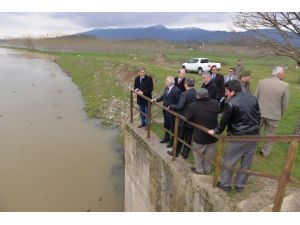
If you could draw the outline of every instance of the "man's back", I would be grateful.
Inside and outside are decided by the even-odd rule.
[[[261,118],[259,106],[256,98],[252,95],[248,93],[244,93],[238,92],[235,96],[231,97],[225,107],[218,129],[215,133],[222,133],[226,126],[229,134],[236,135],[244,135],[259,134],[260,124],[260,116]]]
[[[286,109],[288,104],[289,92],[289,87],[287,83],[283,81],[281,81],[278,77],[274,76],[275,77],[264,79],[259,81],[255,94],[256,98],[257,97],[261,112],[261,117],[276,120],[280,120],[281,117],[284,113]]]
[[[218,121],[219,105],[218,101],[212,99],[206,98],[201,98],[194,102],[189,105],[188,108],[186,115],[186,118],[190,121],[194,122],[203,126],[209,129],[212,129],[218,126]],[[217,139],[210,135],[198,129],[194,129],[194,141],[199,144],[208,144],[213,143],[217,141]]]
[[[181,93],[179,101],[176,105],[171,105],[169,106],[170,110],[174,110],[183,115],[185,115],[187,110],[187,106],[191,103],[195,101],[196,101],[196,92],[194,88],[192,88],[185,91],[186,92]]]

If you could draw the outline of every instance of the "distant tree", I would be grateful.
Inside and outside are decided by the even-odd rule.
[[[250,40],[256,44],[269,49],[279,56],[286,56],[291,58],[295,60],[298,66],[300,66],[300,12],[256,12],[252,13],[238,13],[234,19],[234,24],[238,27],[251,32],[253,35],[250,36]],[[300,114],[299,112],[298,120],[295,127],[294,134],[300,134]],[[265,29],[270,29],[272,32],[265,32]]]
[[[239,13],[235,16],[234,21],[235,26],[236,26],[252,33],[249,40],[250,40],[256,44],[269,49],[277,55],[290,57],[296,61],[298,66],[300,66],[300,12],[255,12],[253,13]],[[265,29],[269,29],[269,32],[265,32]]]

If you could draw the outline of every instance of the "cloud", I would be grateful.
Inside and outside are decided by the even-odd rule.
[[[139,12],[135,13],[121,12],[107,13],[102,12],[98,13],[0,13],[0,38],[7,37],[26,36],[59,35],[76,33],[88,30],[94,28],[125,27],[143,27],[157,25],[163,25],[170,28],[197,27],[209,30],[230,30],[232,26],[231,23],[231,17],[232,13],[189,13],[179,12],[181,13],[170,12],[162,13],[164,12],[143,13]]]
[[[49,16],[47,13],[0,13],[0,37],[13,37],[30,36],[53,35],[58,35],[74,33],[79,32],[86,29],[84,27],[76,23],[70,19],[66,17],[67,18],[57,18]]]

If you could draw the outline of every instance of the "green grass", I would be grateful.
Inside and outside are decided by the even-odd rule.
[[[208,57],[212,61],[221,62],[222,66],[221,73],[226,74],[230,67],[234,67],[238,58],[242,58],[244,63],[245,70],[251,70],[252,74],[251,89],[253,93],[259,80],[270,76],[272,67],[283,64],[289,67],[286,78],[286,82],[290,83],[290,98],[288,110],[286,114],[282,119],[279,125],[278,134],[292,134],[294,129],[298,114],[300,110],[300,86],[298,82],[300,76],[299,72],[295,67],[295,63],[288,58],[273,56],[264,57],[256,56],[251,56],[228,52],[221,51],[217,52],[193,51],[178,49],[164,52],[165,61],[162,65],[155,63],[157,55],[151,52],[135,53],[134,57],[128,53],[92,52],[50,52],[57,57],[55,62],[66,72],[71,76],[73,80],[79,87],[86,104],[85,108],[89,116],[100,118],[106,123],[110,124],[112,121],[107,118],[108,114],[105,112],[114,95],[124,101],[129,101],[129,91],[121,88],[116,79],[117,74],[122,65],[127,64],[129,69],[133,71],[137,67],[142,66],[146,67],[146,72],[154,77],[154,96],[160,95],[163,90],[165,77],[171,75],[176,76],[181,63],[193,57]],[[279,175],[283,167],[288,147],[286,143],[275,143],[270,158],[263,158],[257,154],[254,159],[252,169],[255,170]],[[298,151],[294,165],[292,175],[300,179],[300,151]],[[202,82],[199,75],[190,73],[186,76],[196,79],[196,88],[199,88]],[[162,118],[162,112],[158,107],[154,107],[153,114],[155,118]],[[154,133],[161,137],[164,132],[156,125],[152,126]],[[190,156],[191,163],[193,158]]]

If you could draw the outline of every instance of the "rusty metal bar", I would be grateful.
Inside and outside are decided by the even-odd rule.
[[[241,135],[237,136],[226,136],[223,138],[227,141],[270,141],[283,142],[300,141],[300,135],[274,135],[270,136],[250,135]],[[151,103],[161,108],[171,114],[178,117],[181,121],[182,120],[196,128],[207,133],[209,129],[205,127],[195,123],[189,121],[183,116],[171,110],[170,110],[166,107],[159,104],[155,102]],[[151,101],[151,99],[143,95],[138,95],[148,101]],[[220,139],[220,135],[211,135],[219,139]],[[130,91],[133,92],[133,91],[134,90]]]
[[[296,157],[296,152],[298,148],[299,144],[299,142],[293,141],[290,144],[287,158],[286,159],[284,168],[280,177],[280,178],[277,191],[274,202],[272,210],[276,212],[279,212],[281,208],[286,189],[289,181],[290,174],[292,167],[294,161]]]
[[[225,136],[226,141],[249,141],[253,142],[262,141],[283,142],[300,141],[300,136],[298,135],[268,135],[264,136],[254,135],[240,135],[238,136]]]
[[[173,140],[173,144],[172,148],[173,150],[172,161],[175,161],[176,159],[176,152],[177,148],[178,136],[179,123],[179,119],[177,115],[175,118],[174,134]]]
[[[221,138],[218,143],[217,152],[215,162],[215,166],[213,178],[213,187],[215,188],[217,185],[218,179],[220,175],[221,171],[221,163],[223,152],[224,144],[224,140],[225,139]]]
[[[146,123],[147,131],[147,138],[150,138],[151,120],[151,112],[152,110],[151,105],[151,101],[148,101],[148,106],[147,121],[147,125]]]
[[[134,108],[133,103],[133,93],[131,90],[130,95],[130,123],[133,123],[133,106]]]

